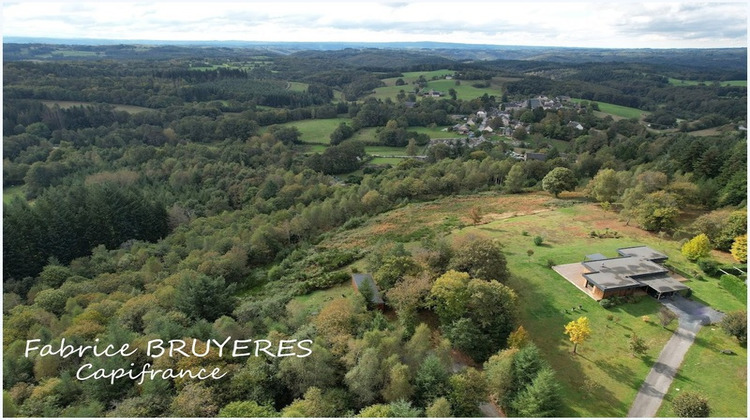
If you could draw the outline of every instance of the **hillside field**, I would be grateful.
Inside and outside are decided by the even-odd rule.
[[[323,242],[324,246],[368,249],[385,240],[405,243],[407,249],[418,249],[420,240],[431,232],[446,236],[454,244],[464,238],[478,235],[498,239],[503,245],[512,277],[508,283],[520,296],[519,317],[522,324],[554,368],[562,384],[566,408],[562,416],[581,417],[625,417],[640,386],[663,347],[677,327],[675,320],[665,329],[658,324],[659,303],[648,296],[640,297],[636,303],[623,304],[607,310],[549,268],[548,264],[564,264],[582,261],[585,255],[598,252],[615,257],[617,248],[644,244],[666,253],[673,265],[683,270],[698,270],[680,254],[680,243],[625,224],[615,213],[604,211],[600,206],[582,201],[574,194],[563,194],[560,200],[543,193],[510,195],[487,194],[441,199],[433,202],[412,204],[376,217],[360,228],[342,232]],[[746,412],[746,382],[740,375],[746,368],[746,351],[716,327],[705,327],[693,346],[673,388],[704,381],[706,363],[715,366],[708,377],[733,379],[720,387],[692,385],[702,390],[713,404],[715,416],[736,416]],[[693,297],[726,312],[747,307],[718,286],[718,279],[709,278],[705,281],[689,280],[686,284],[694,290]],[[572,345],[563,333],[564,325],[580,316],[588,316],[592,327],[592,337],[579,347],[577,355],[571,355]],[[650,346],[644,357],[633,357],[628,349],[629,338],[634,332]],[[589,231],[618,231],[618,239],[591,239]],[[484,215],[480,225],[472,226],[467,211],[478,206]],[[739,355],[731,358],[723,357],[716,348],[729,348]],[[730,262],[728,254],[715,252],[713,258],[723,262]],[[659,415],[674,416],[666,402]],[[533,239],[536,235],[544,238],[543,246],[534,246]],[[363,271],[362,261],[353,265]]]

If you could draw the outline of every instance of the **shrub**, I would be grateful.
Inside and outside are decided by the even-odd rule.
[[[672,401],[672,407],[676,416],[679,417],[708,417],[710,414],[710,408],[706,398],[694,392],[685,391],[676,396]]]
[[[697,263],[700,269],[706,274],[712,277],[718,276],[719,270],[719,264],[715,261],[707,258],[699,259]]]
[[[544,240],[543,237],[539,236],[535,236],[537,237],[534,237],[533,241],[536,246],[540,246],[542,245]]]
[[[615,306],[615,304],[612,300],[608,299],[605,298],[605,299],[600,300],[599,303],[603,308],[607,309],[611,308]]]
[[[736,337],[741,345],[745,346],[747,342],[747,312],[744,310],[731,312],[725,315],[720,324],[721,327],[724,332],[731,336]]]

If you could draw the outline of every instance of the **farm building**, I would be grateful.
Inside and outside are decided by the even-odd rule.
[[[582,264],[586,270],[582,275],[585,280],[584,288],[597,300],[617,296],[640,294],[648,294],[658,299],[685,292],[690,289],[675,279],[668,269],[661,265],[667,260],[667,256],[646,246],[622,248],[617,250],[621,257],[607,258],[600,254],[589,255]]]
[[[385,305],[384,301],[381,296],[380,292],[371,274],[367,273],[356,273],[352,275],[352,285],[355,291],[359,292],[361,287],[365,284],[369,285],[373,293],[372,294],[370,301],[373,305],[377,306],[379,309],[383,309]]]

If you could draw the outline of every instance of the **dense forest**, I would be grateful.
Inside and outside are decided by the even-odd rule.
[[[511,275],[502,243],[479,237],[449,243],[441,227],[345,248],[325,247],[325,240],[363,225],[376,216],[415,203],[479,193],[523,197],[530,191],[579,191],[581,200],[598,203],[643,229],[678,241],[706,233],[713,249],[729,252],[746,231],[747,149],[747,85],[721,82],[746,79],[745,62],[729,67],[676,59],[574,62],[531,60],[472,61],[412,51],[356,49],[279,54],[251,48],[151,47],[139,54],[128,46],[85,47],[6,44],[3,87],[3,317],[3,396],[6,415],[42,417],[74,416],[369,417],[473,417],[488,398],[508,416],[533,417],[569,415],[560,392],[562,379],[526,333],[517,313],[524,301],[507,282]],[[83,352],[62,359],[29,352],[27,341],[38,339],[38,346],[130,345],[144,348],[152,340],[188,340],[196,357],[180,352],[151,360],[142,353],[99,357]],[[76,376],[84,364],[105,371],[132,366],[138,373],[146,362],[159,369],[219,369],[228,374],[212,381],[184,377],[139,381],[124,377],[81,381]],[[217,345],[230,339],[311,344],[308,357],[277,357],[280,347],[248,358],[220,354]],[[483,142],[440,143],[433,140],[460,134],[427,135],[426,130],[481,120],[498,131],[506,126],[512,135],[470,133],[469,140],[482,136]],[[349,281],[359,271],[371,273],[374,283],[356,293],[330,299],[311,312],[301,309],[301,300]],[[407,84],[407,73],[440,71],[448,74],[455,94],[424,98],[428,79]],[[337,120],[317,150],[294,123]],[[574,97],[580,103],[552,108],[511,105],[539,95]],[[377,164],[370,150],[380,147],[401,148],[399,163]],[[640,109],[645,118],[623,118],[607,114],[604,103]],[[497,87],[502,94],[456,95],[461,86]],[[372,94],[397,78],[404,90],[385,99]],[[544,160],[514,158],[520,150],[544,154]],[[380,312],[373,301],[375,286],[388,308]],[[465,357],[468,368],[456,369],[455,354]],[[52,58],[28,60],[30,56],[52,54]],[[696,81],[684,86],[670,79]]]

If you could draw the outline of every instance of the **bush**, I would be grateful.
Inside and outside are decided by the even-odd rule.
[[[536,246],[540,246],[542,245],[544,240],[543,237],[539,236],[535,236],[537,237],[534,237],[533,241]]]
[[[676,396],[672,401],[672,407],[676,416],[679,417],[708,417],[710,414],[710,408],[706,398],[694,392],[685,391]]]
[[[697,264],[702,271],[709,276],[716,277],[719,273],[719,264],[715,261],[707,258],[703,258],[698,260]]]
[[[741,345],[745,346],[747,342],[747,312],[744,310],[731,312],[725,315],[720,324],[721,327],[724,332],[731,336],[736,337]]]
[[[742,281],[742,280],[733,275],[725,274],[720,277],[719,282],[720,286],[726,290],[732,295],[739,300],[743,302],[747,302],[747,287]]]
[[[611,301],[613,300],[607,299],[606,298],[601,300],[600,299],[599,303],[603,308],[607,309],[611,308],[615,306],[615,302]]]

